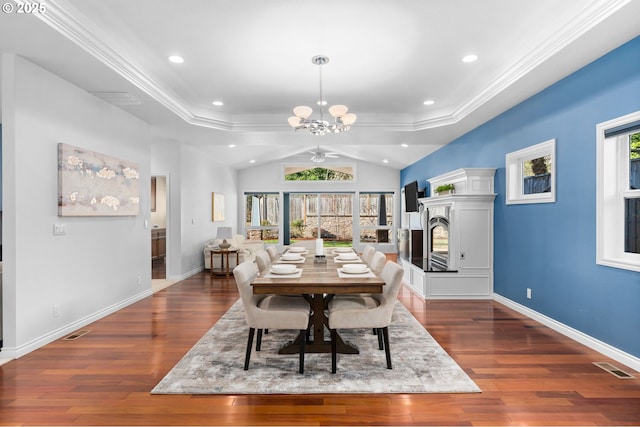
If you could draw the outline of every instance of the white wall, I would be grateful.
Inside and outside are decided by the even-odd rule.
[[[291,192],[349,192],[382,191],[394,193],[394,204],[393,209],[396,228],[400,223],[400,174],[399,170],[363,161],[339,159],[325,161],[319,166],[334,165],[356,165],[356,180],[352,182],[318,182],[284,181],[283,161],[272,162],[241,170],[238,174],[238,194],[242,196],[248,192],[278,192],[282,193]],[[378,248],[386,252],[395,252],[397,245],[393,242],[389,244],[381,244]],[[241,218],[244,214],[244,196],[238,199],[238,211]],[[240,230],[244,231],[244,222],[239,223]],[[291,161],[287,161],[286,165],[292,165]],[[305,164],[303,161],[295,164]],[[339,134],[334,136],[339,138]]]
[[[4,335],[3,357],[17,357],[117,309],[150,294],[151,278],[150,255],[150,231],[144,228],[144,220],[148,219],[150,183],[149,165],[150,133],[148,125],[23,59],[10,54],[2,54],[3,151],[4,245],[3,311]],[[133,217],[57,217],[57,146],[61,142],[140,163],[141,215]],[[53,224],[65,224],[67,235],[53,236]],[[54,316],[54,306],[59,306],[59,316]]]
[[[167,247],[167,279],[183,279],[203,269],[204,265],[203,247],[206,241],[213,239],[219,226],[230,226],[236,231],[238,220],[238,200],[237,171],[217,162],[211,155],[189,145],[187,141],[170,141],[159,138],[154,140],[151,149],[152,156],[151,165],[153,174],[168,175],[168,187],[169,207],[167,229],[168,236]],[[225,222],[213,222],[211,218],[211,200],[213,192],[225,194]]]

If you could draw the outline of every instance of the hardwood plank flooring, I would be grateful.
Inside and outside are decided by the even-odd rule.
[[[398,298],[482,389],[478,394],[320,395],[242,395],[216,396],[152,395],[148,393],[239,297],[232,278],[213,278],[204,272],[161,291],[146,299],[83,328],[92,331],[76,341],[57,341],[0,367],[0,425],[584,425],[640,425],[640,375],[619,364],[493,301],[425,301],[403,287]],[[621,380],[593,365],[593,361],[607,361],[635,375],[637,379]]]

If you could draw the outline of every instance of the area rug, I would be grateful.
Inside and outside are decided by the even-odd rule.
[[[338,354],[338,372],[331,375],[331,354],[306,354],[304,375],[298,374],[298,355],[277,355],[278,348],[296,338],[297,331],[281,331],[271,330],[263,338],[261,352],[255,352],[255,341],[248,372],[243,370],[244,358],[248,333],[243,306],[239,299],[163,379],[150,393],[157,394],[321,394],[344,393],[469,393],[480,392],[479,388],[406,309],[400,302],[396,303],[389,331],[393,370],[386,369],[385,352],[378,349],[377,337],[369,330],[343,330],[339,332],[345,341],[357,346],[361,354],[352,355]]]

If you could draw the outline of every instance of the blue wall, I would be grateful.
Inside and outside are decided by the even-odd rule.
[[[494,287],[496,293],[521,304],[640,358],[640,273],[596,265],[596,124],[640,110],[640,36],[442,148],[401,171],[401,185],[417,179],[423,187],[426,179],[463,167],[496,167]],[[512,152],[556,137],[556,203],[505,206],[505,154]],[[532,288],[532,300],[526,300],[526,288]]]

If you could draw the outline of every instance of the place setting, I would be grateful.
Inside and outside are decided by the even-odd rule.
[[[337,269],[339,278],[365,277],[376,277],[375,275],[366,264],[358,263],[349,263],[345,264]]]
[[[296,252],[286,252],[280,256],[279,262],[284,263],[294,263],[292,264],[300,263],[304,263],[305,261],[305,257],[303,254]]]
[[[346,252],[342,253],[337,254],[333,260],[337,263],[361,263],[362,261],[357,253],[353,252]]]
[[[295,266],[295,264],[273,264],[264,276],[266,278],[300,278],[302,274],[302,269]]]

